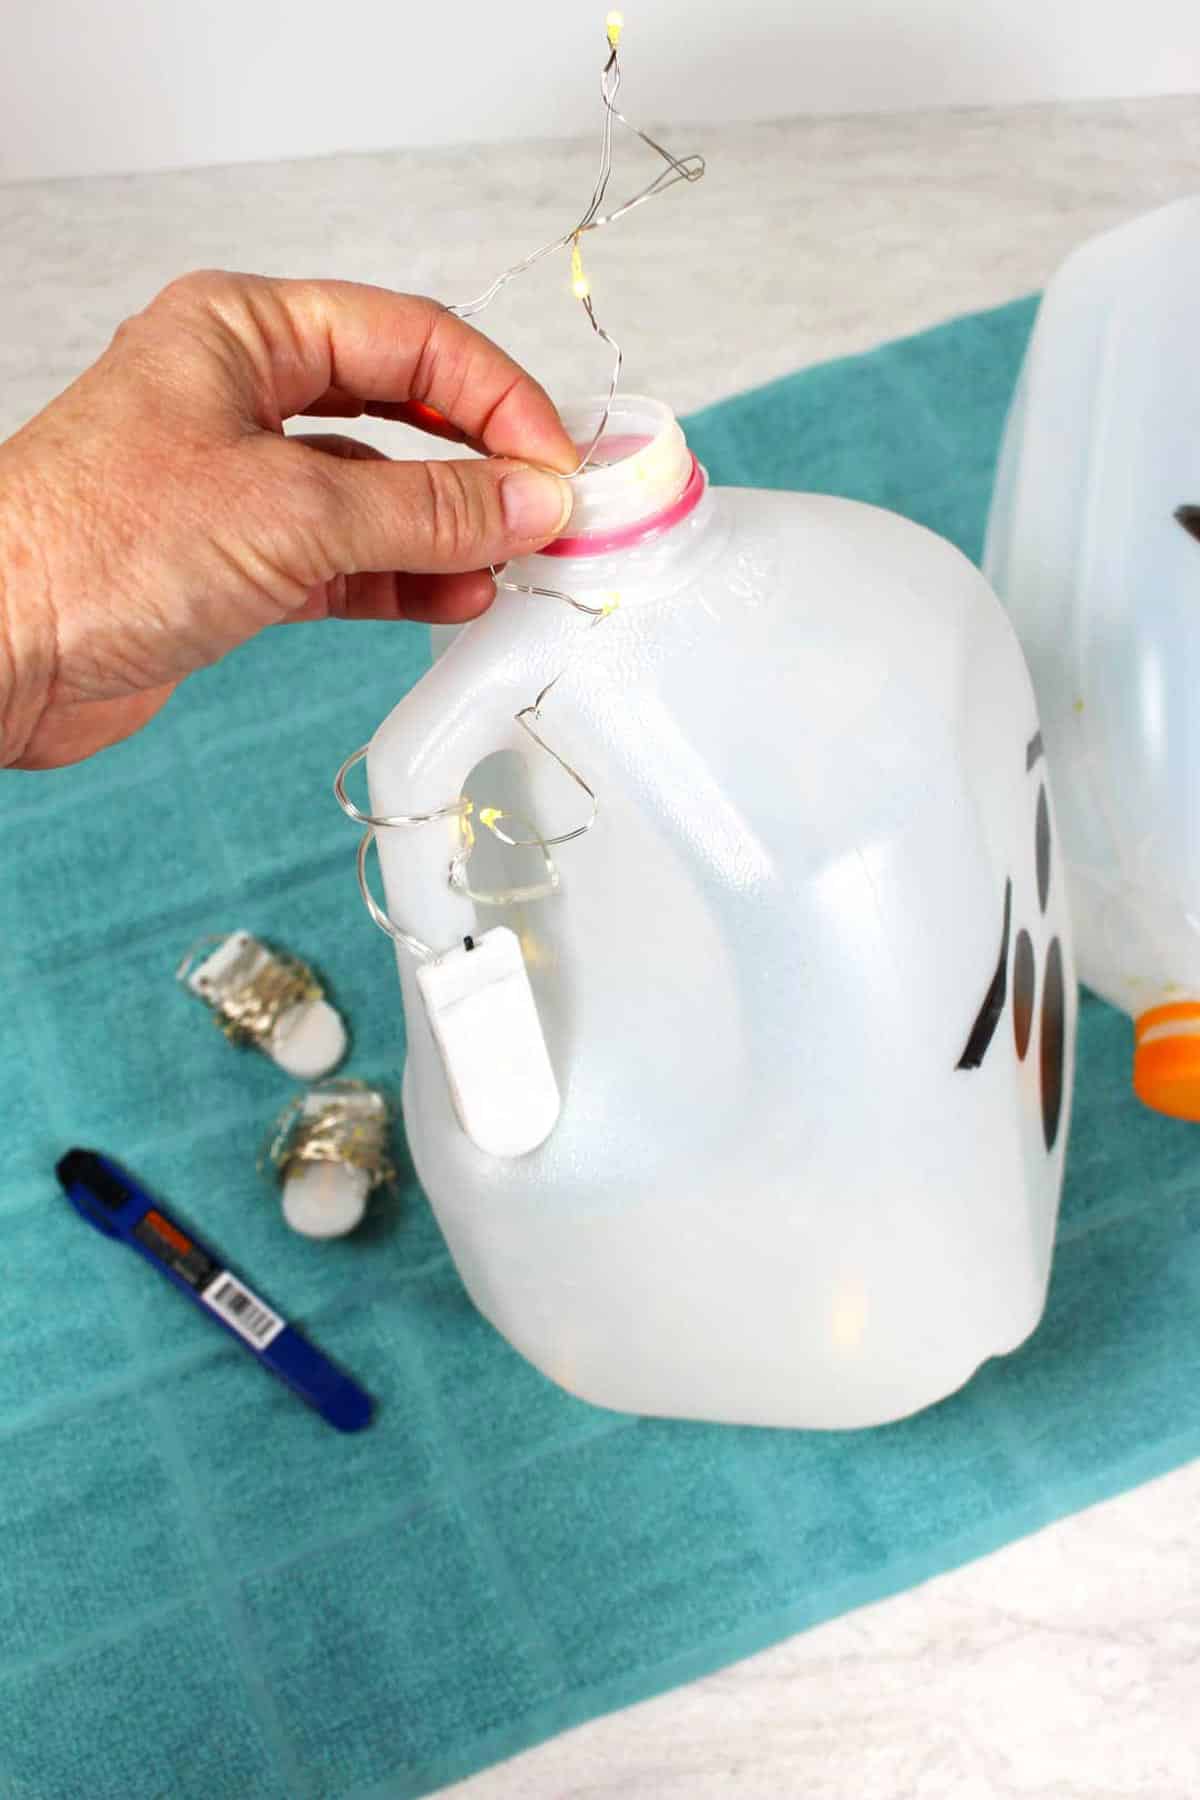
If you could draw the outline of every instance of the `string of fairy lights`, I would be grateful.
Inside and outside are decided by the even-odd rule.
[[[551,849],[584,836],[593,828],[599,809],[598,797],[581,772],[549,744],[537,728],[545,701],[566,672],[565,666],[543,687],[535,700],[516,715],[516,722],[535,746],[552,759],[586,797],[589,811],[582,823],[553,836],[513,836],[502,824],[515,816],[499,806],[478,808],[466,795],[428,813],[375,815],[358,808],[349,798],[345,781],[351,769],[366,758],[368,746],[361,747],[345,760],[335,777],[334,793],[344,813],[363,828],[357,856],[358,885],[370,917],[387,935],[421,960],[434,960],[439,952],[394,922],[372,896],[367,875],[367,855],[379,830],[412,828],[457,819],[462,842],[448,869],[451,887],[479,903],[498,905],[543,898],[557,890],[560,880]],[[570,291],[582,307],[591,330],[612,354],[609,384],[593,433],[572,474],[578,475],[590,468],[608,429],[623,366],[622,347],[598,318],[581,248],[586,234],[607,227],[680,182],[694,183],[705,175],[705,159],[697,153],[679,157],[629,120],[616,104],[622,80],[620,44],[624,23],[622,14],[613,10],[605,18],[606,55],[599,79],[603,111],[599,168],[588,205],[575,225],[503,270],[475,299],[446,308],[464,321],[480,314],[514,280],[557,252],[569,252]],[[468,864],[476,840],[472,820],[476,820],[506,847],[539,850],[545,866],[542,880],[500,893],[478,893],[469,885]],[[614,127],[618,124],[660,158],[662,166],[651,180],[620,205],[604,210],[613,171]],[[593,607],[560,589],[511,581],[492,568],[497,589],[562,602],[587,618],[592,629],[615,611],[615,600]]]

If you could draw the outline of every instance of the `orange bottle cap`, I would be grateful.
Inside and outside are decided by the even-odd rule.
[[[1173,1117],[1200,1122],[1200,1002],[1186,1001],[1156,1007],[1136,1018],[1133,1087],[1139,1099],[1150,1108]]]

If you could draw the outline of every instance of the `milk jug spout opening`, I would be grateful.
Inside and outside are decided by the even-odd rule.
[[[647,528],[664,529],[684,514],[678,509],[694,489],[697,500],[703,480],[672,410],[663,403],[643,396],[621,395],[613,402],[603,433],[584,469],[569,479],[575,501],[567,532],[543,554],[590,556],[618,549],[644,536]],[[605,400],[596,399],[565,406],[561,416],[582,457],[588,450],[604,416]]]
[[[1200,1122],[1200,1001],[1182,1001],[1155,1007],[1135,1018],[1134,1091],[1144,1104],[1168,1116]]]

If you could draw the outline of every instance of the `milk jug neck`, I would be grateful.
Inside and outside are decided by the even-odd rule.
[[[646,397],[622,395],[614,401],[603,435],[590,456],[587,468],[569,479],[575,501],[567,532],[542,553],[548,558],[578,562],[584,581],[600,561],[654,546],[664,549],[681,541],[679,528],[691,519],[704,495],[704,477],[669,406]],[[581,454],[589,448],[604,412],[602,400],[565,407],[562,417]]]

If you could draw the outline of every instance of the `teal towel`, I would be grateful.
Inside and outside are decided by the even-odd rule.
[[[1196,1455],[1200,1190],[1194,1131],[1139,1110],[1129,1091],[1129,1024],[1094,1000],[1083,1006],[1077,1104],[1050,1310],[1033,1342],[926,1415],[873,1433],[818,1435],[641,1421],[594,1410],[550,1387],[470,1308],[400,1148],[401,1181],[354,1238],[322,1246],[291,1236],[254,1169],[262,1132],[290,1090],[267,1060],[234,1052],[171,980],[178,954],[197,933],[244,925],[316,959],[355,1029],[355,1069],[395,1079],[400,1051],[398,995],[388,947],[363,914],[352,876],[355,837],[329,796],[331,774],[425,666],[425,635],[414,627],[323,625],[279,629],[191,682],[142,736],[78,769],[48,776],[0,776],[0,937],[5,1008],[0,1034],[0,1794],[7,1800],[414,1797],[587,1717],[691,1678],[829,1616],[907,1586]],[[908,512],[978,555],[999,433],[1034,311],[1025,301],[736,398],[689,421],[689,437],[715,480],[849,493]],[[87,1229],[60,1198],[51,1171],[61,1149],[79,1141],[119,1155],[377,1395],[378,1422],[356,1438],[338,1437],[127,1252]]]

